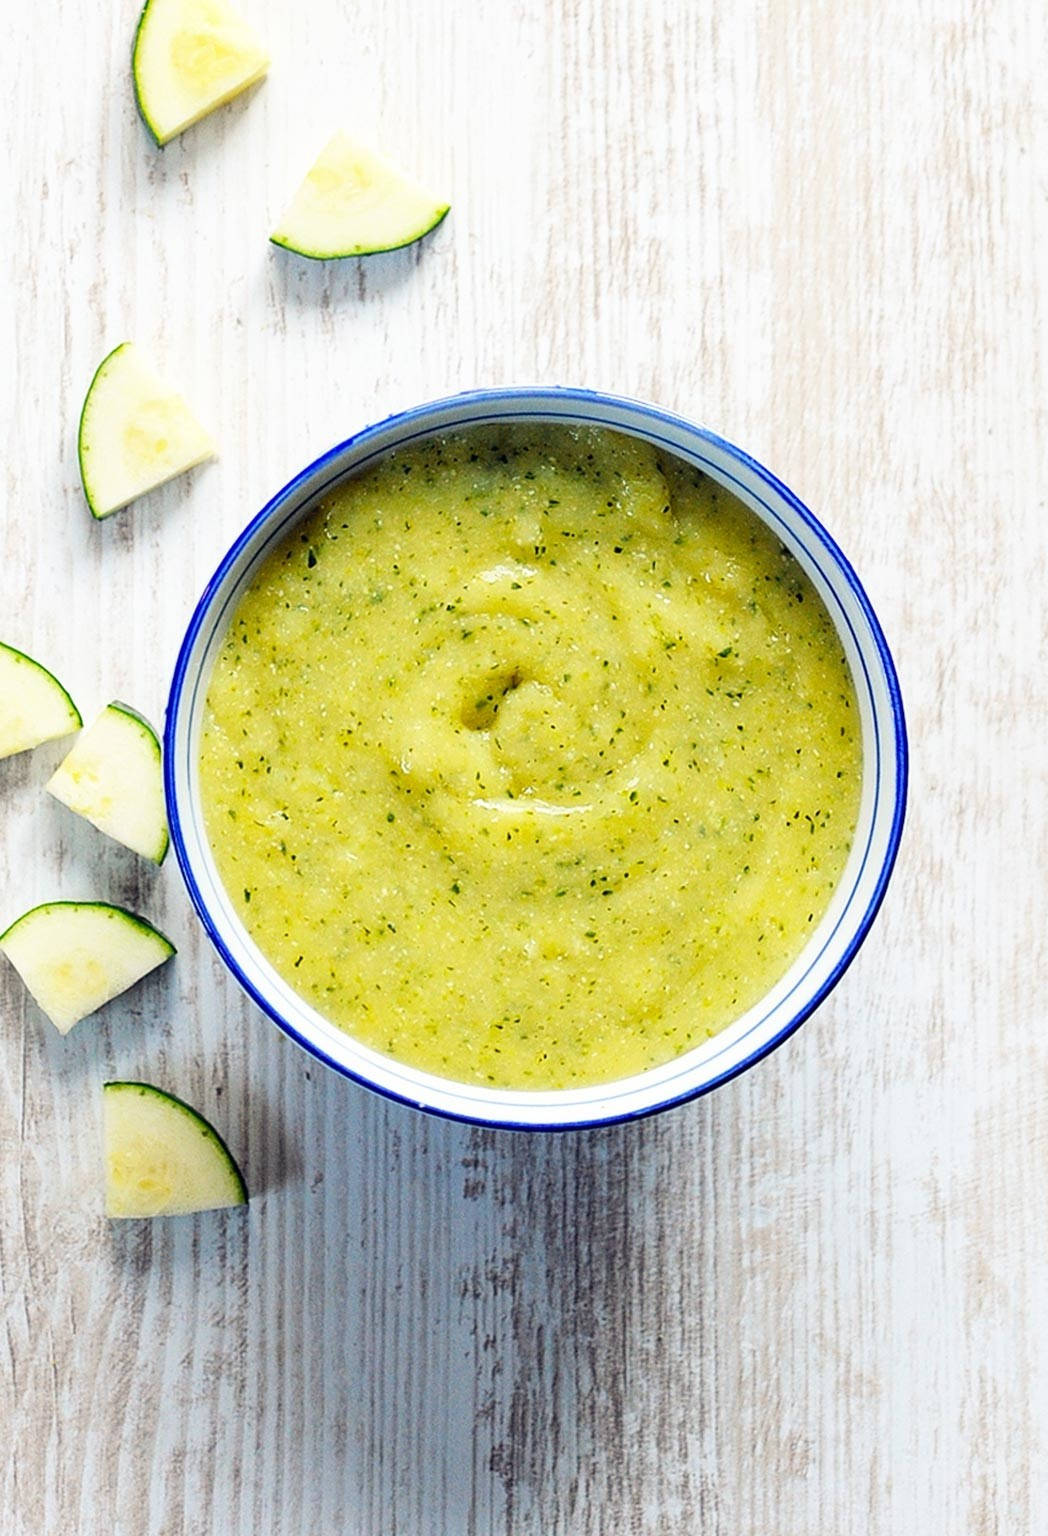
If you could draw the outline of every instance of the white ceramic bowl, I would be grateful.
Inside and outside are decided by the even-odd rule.
[[[741,450],[689,422],[646,404],[581,390],[535,388],[472,392],[419,407],[367,428],[318,459],[281,490],[245,529],[222,560],[193,614],[176,665],[167,711],[165,737],[165,785],[172,840],[191,898],[218,952],[245,989],[283,1030],[322,1061],[376,1091],[428,1111],[485,1124],[522,1128],[565,1128],[599,1124],[645,1115],[706,1092],[761,1059],[795,1029],[832,990],[859,948],[882,901],[901,835],[906,794],[907,752],[903,712],[895,670],[879,624],[854,571],[821,525],[787,488]],[[493,1089],[450,1081],[400,1063],[356,1041],[310,1007],[274,969],[245,930],[222,884],[205,835],[197,770],[202,719],[210,674],[228,622],[258,565],[286,532],[333,484],[391,449],[430,434],[501,420],[564,422],[605,426],[646,439],[698,467],[728,488],[768,524],[804,567],[837,626],[854,678],[863,725],[864,777],[856,838],[843,877],[824,917],[789,972],[758,1004],[714,1038],[662,1066],[623,1080],[580,1089],[540,1092]]]

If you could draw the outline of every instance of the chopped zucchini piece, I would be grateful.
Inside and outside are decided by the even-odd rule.
[[[139,18],[132,53],[132,73],[139,114],[160,146],[264,77],[271,61],[251,26],[226,0],[147,0]]]
[[[81,414],[78,439],[79,464],[84,493],[93,516],[103,519],[145,493],[214,456],[215,445],[180,395],[156,375],[134,344],[125,342],[108,354],[95,372]]]
[[[222,1138],[204,1117],[177,1097],[146,1082],[115,1081],[104,1084],[105,1212],[111,1218],[143,1218],[182,1214],[245,1205],[249,1196],[239,1168]]]
[[[157,864],[162,862],[169,844],[162,779],[160,743],[152,725],[128,706],[113,701],[81,736],[45,786],[52,795],[111,837]]]
[[[58,901],[40,905],[23,914],[0,937],[0,948],[21,976],[32,996],[62,1034],[67,1033],[76,1023],[124,991],[176,953],[172,943],[143,918],[108,903]]]
[[[422,238],[442,221],[451,206],[427,192],[379,156],[339,133],[329,142],[308,173],[271,237],[273,243],[307,257],[325,260],[372,254],[401,247]]]
[[[34,747],[48,740],[66,735],[80,728],[82,719],[68,692],[46,668],[17,649],[0,642],[0,759]]]

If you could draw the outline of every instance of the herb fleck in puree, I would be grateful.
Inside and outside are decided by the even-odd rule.
[[[647,444],[598,429],[514,425],[476,429],[398,450],[338,488],[267,559],[233,617],[210,686],[200,768],[209,836],[224,882],[256,943],[310,1004],[364,1042],[403,1061],[457,1080],[508,1087],[561,1088],[624,1077],[683,1053],[739,1016],[785,972],[826,908],[853,839],[860,785],[860,726],[852,681],[829,615],[797,564],[761,522],[713,481]]]

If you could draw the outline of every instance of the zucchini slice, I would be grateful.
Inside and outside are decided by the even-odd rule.
[[[155,373],[132,342],[124,342],[107,355],[95,372],[81,412],[78,440],[80,474],[89,509],[96,518],[103,519],[140,496],[215,455],[215,444],[180,396]]]
[[[106,1215],[113,1218],[142,1218],[184,1214],[247,1204],[248,1195],[240,1169],[220,1135],[202,1115],[175,1096],[146,1082],[110,1081],[103,1086]]]
[[[80,728],[83,719],[68,693],[47,668],[16,649],[0,642],[0,759],[35,747],[45,741],[66,735]]]
[[[139,18],[132,51],[132,71],[136,100],[141,116],[157,143],[161,146],[262,78],[271,63],[254,30],[226,0],[147,0]]]
[[[272,243],[312,259],[325,260],[379,253],[415,242],[436,227],[448,213],[450,205],[434,197],[381,157],[338,133],[326,146],[306,176],[270,238]]]
[[[23,914],[0,937],[0,949],[14,965],[32,996],[62,1034],[67,1033],[76,1023],[124,991],[176,953],[172,943],[143,918],[108,903],[58,901],[40,905]]]
[[[164,799],[159,738],[150,723],[128,706],[114,700],[81,736],[45,786],[49,793],[118,842],[158,864],[163,861],[169,842]]]

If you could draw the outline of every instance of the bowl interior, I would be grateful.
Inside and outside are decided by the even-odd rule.
[[[801,1023],[838,980],[859,947],[880,904],[901,835],[906,783],[906,741],[897,677],[882,632],[856,576],[825,530],[788,490],[742,451],[680,418],[639,403],[582,391],[535,389],[471,393],[409,411],[362,431],[304,470],[259,513],[227,553],[197,606],[178,659],[168,705],[165,735],[165,783],[172,840],[194,904],[223,959],[257,1003],[292,1037],[335,1069],[385,1094],[433,1112],[487,1124],[553,1128],[602,1123],[649,1113],[709,1090],[762,1057]],[[307,1004],[274,969],[249,936],[225,891],[206,838],[197,771],[204,707],[212,667],[241,594],[274,544],[338,481],[391,449],[434,433],[503,420],[601,425],[645,438],[712,476],[770,525],[807,572],[837,627],[855,684],[863,732],[863,783],[855,840],[843,875],[825,914],[794,964],[761,1002],[715,1036],[681,1057],[636,1076],[592,1087],[550,1092],[493,1089],[450,1081],[402,1064],[354,1040]]]

